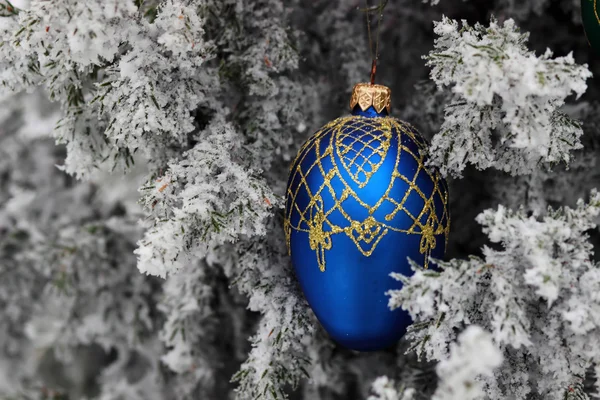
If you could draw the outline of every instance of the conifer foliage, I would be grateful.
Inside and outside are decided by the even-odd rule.
[[[414,275],[389,277],[403,281],[403,289],[388,292],[390,309],[407,309],[415,322],[397,348],[371,354],[351,352],[334,344],[323,331],[302,295],[290,265],[283,233],[283,200],[289,163],[313,129],[344,113],[351,85],[369,78],[370,64],[362,1],[292,0],[0,0],[0,399],[153,399],[320,400],[589,399],[600,367],[600,270],[595,257],[600,177],[593,173],[598,155],[596,114],[600,92],[588,82],[597,68],[578,21],[579,1],[445,0],[389,0],[384,13],[378,81],[393,88],[394,115],[409,120],[431,139],[429,168],[438,168],[449,179],[453,225],[447,258],[428,271],[414,264]]]

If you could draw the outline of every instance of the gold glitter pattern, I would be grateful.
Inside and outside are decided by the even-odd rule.
[[[288,188],[284,229],[289,252],[291,252],[291,231],[308,233],[311,250],[315,251],[320,271],[325,271],[327,250],[332,249],[332,236],[344,234],[351,239],[364,257],[371,256],[384,236],[391,231],[421,236],[419,252],[425,255],[425,269],[431,253],[436,246],[436,236],[443,234],[448,239],[450,220],[448,208],[448,191],[445,182],[437,171],[428,169],[424,167],[426,144],[419,134],[403,122],[389,117],[369,118],[358,116],[349,116],[332,121],[315,134],[302,146],[291,168]],[[370,196],[371,200],[362,199],[359,193],[382,166],[387,157],[393,165],[387,186],[381,189],[381,195]],[[401,156],[412,158],[416,167],[411,176],[404,176],[399,169]],[[366,216],[357,220],[347,212],[350,202],[356,211],[356,205]],[[395,185],[403,185],[407,187],[401,198],[395,198],[391,191]],[[432,191],[421,189],[417,183],[418,178],[428,180],[432,186]],[[422,204],[421,212],[414,212],[415,201],[414,196],[418,196],[418,204]],[[408,141],[413,142],[417,146],[406,146]],[[300,201],[299,196],[309,199]],[[407,226],[400,226],[399,220]],[[388,169],[380,174],[386,174]],[[310,185],[309,181],[317,184]]]
[[[350,122],[349,129],[341,131],[336,136],[336,149],[344,167],[353,180],[358,184],[360,188],[364,188],[368,183],[372,175],[376,173],[379,168],[383,163],[388,152],[392,135],[392,127],[388,120],[382,122],[381,126],[382,130],[378,131],[375,126],[370,126],[371,130],[363,130],[363,134],[359,135],[354,134],[357,129],[362,129],[363,120],[358,119]],[[363,151],[367,149],[371,151]]]
[[[595,15],[598,22],[600,25],[600,17],[598,13],[597,6],[597,0],[593,0],[593,6]]]

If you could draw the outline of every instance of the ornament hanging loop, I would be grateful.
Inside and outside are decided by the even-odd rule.
[[[369,6],[368,0],[366,0],[366,8],[360,9],[360,11],[366,14],[369,45],[372,62],[370,81],[372,86],[375,82],[375,77],[377,68],[377,64],[379,57],[379,49],[381,30],[381,25],[383,17],[383,12],[388,3],[389,0],[381,0],[379,4],[374,6]],[[375,53],[373,50],[373,43],[371,31],[371,23],[370,14],[373,12],[379,12],[379,19],[377,27],[377,31],[376,46]]]
[[[373,59],[372,64],[371,70],[370,81],[371,85],[374,85],[375,83],[375,78],[377,67],[377,59]]]

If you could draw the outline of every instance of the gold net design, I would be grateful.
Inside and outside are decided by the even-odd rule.
[[[291,230],[308,233],[310,247],[316,254],[320,271],[326,271],[326,252],[332,248],[332,236],[345,233],[365,257],[371,256],[384,236],[391,231],[421,236],[420,253],[425,255],[425,269],[432,250],[436,247],[436,236],[443,234],[448,238],[450,222],[448,207],[448,192],[445,182],[437,171],[424,167],[426,144],[422,137],[403,122],[392,118],[369,118],[357,116],[349,116],[330,122],[308,140],[300,150],[291,168],[284,225],[288,249],[291,253]],[[366,187],[391,153],[395,153],[393,172],[389,178],[389,183],[382,196],[369,204],[356,192]],[[412,176],[404,176],[400,171],[400,157],[413,157],[417,166]],[[365,210],[365,218],[356,221],[345,209],[343,204],[351,201]],[[426,193],[417,185],[417,179],[425,173],[433,186],[431,193]],[[400,199],[392,196],[392,189],[398,180],[409,186]],[[421,211],[415,212],[408,209],[407,200],[415,195],[420,197]],[[410,222],[407,226],[399,226],[392,222],[400,213],[405,214]],[[318,174],[319,187],[310,187],[308,181],[311,174]],[[417,151],[403,144],[404,134],[416,145]],[[385,210],[384,218],[374,216],[379,209]],[[308,201],[298,202],[300,192],[307,197]],[[389,152],[393,142],[398,145],[397,151]],[[345,171],[350,180],[343,176],[340,167]],[[436,198],[438,208],[441,204],[442,210],[436,210]]]

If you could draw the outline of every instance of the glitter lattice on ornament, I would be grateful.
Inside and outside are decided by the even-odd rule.
[[[428,170],[424,165],[426,142],[402,122],[392,118],[368,118],[352,116],[332,121],[315,134],[302,148],[292,166],[290,182],[298,182],[288,189],[288,201],[286,206],[285,231],[289,251],[292,230],[308,233],[310,246],[316,253],[320,270],[325,272],[326,260],[326,251],[332,249],[332,236],[343,233],[352,240],[363,256],[370,257],[382,239],[389,231],[421,235],[420,253],[425,255],[426,268],[431,250],[436,247],[436,235],[444,234],[448,239],[450,218],[447,208],[448,192],[444,182],[437,172]],[[338,167],[338,161],[360,190],[364,188],[380,168],[389,154],[394,134],[398,145],[394,168],[389,184],[383,195],[372,205],[367,204],[348,183]],[[419,166],[411,177],[404,176],[398,169],[401,156],[412,157]],[[362,220],[354,220],[344,208],[344,203],[351,200],[359,204],[369,215]],[[421,197],[424,206],[416,216],[405,206],[412,193]],[[433,183],[433,190],[428,195],[415,183],[420,173],[426,173]],[[400,200],[389,195],[397,180],[404,182],[409,187]],[[399,213],[409,216],[410,225],[397,227],[389,223]],[[313,193],[306,179],[311,174],[319,174],[322,183]],[[418,148],[417,153],[402,143],[402,135],[407,135]],[[296,200],[301,190],[310,198],[303,208]],[[384,207],[391,209],[381,221],[374,217],[375,212]],[[308,167],[303,164],[309,154],[315,154],[315,160]],[[343,224],[333,222],[333,215],[342,215]],[[443,208],[440,214],[436,213],[436,197]],[[324,202],[324,196],[333,201]],[[328,208],[325,203],[332,203]]]
[[[377,123],[371,123],[364,125],[360,125],[365,121],[359,120],[348,120],[350,130],[340,130],[336,132],[336,148],[338,156],[341,160],[344,167],[353,180],[362,188],[367,185],[371,177],[379,168],[383,163],[389,149],[392,132],[388,121],[381,122],[384,128],[382,132],[377,132]],[[359,136],[353,135],[359,129],[363,134]],[[358,146],[360,150],[355,149]]]

